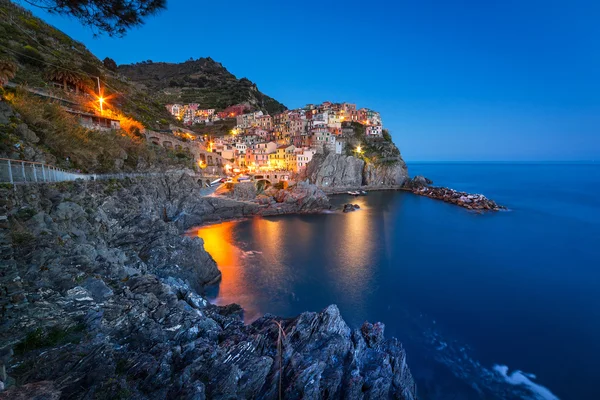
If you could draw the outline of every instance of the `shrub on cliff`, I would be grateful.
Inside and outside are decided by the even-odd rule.
[[[132,124],[124,124],[128,131],[124,130],[106,132],[90,130],[82,127],[76,117],[68,113],[58,105],[36,97],[23,90],[18,89],[11,101],[12,105],[20,115],[20,120],[14,123],[25,123],[27,128],[34,132],[39,139],[39,143],[25,143],[32,147],[37,147],[41,152],[48,153],[56,157],[58,166],[73,169],[79,169],[85,172],[95,172],[99,173],[176,166],[180,168],[192,168],[190,159],[186,157],[177,157],[176,153],[163,148],[151,146],[139,135],[139,126]]]

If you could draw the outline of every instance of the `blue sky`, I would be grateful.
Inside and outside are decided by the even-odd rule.
[[[146,60],[174,62],[210,56],[238,77],[246,77],[256,83],[260,90],[292,108],[323,101],[350,101],[379,111],[406,160],[600,160],[600,2],[576,0],[432,1],[362,1],[330,2],[232,1],[228,2],[168,0],[168,8],[122,38],[94,37],[91,31],[72,19],[48,15],[45,11],[32,9],[36,14],[86,45],[101,59],[108,55],[120,64]]]

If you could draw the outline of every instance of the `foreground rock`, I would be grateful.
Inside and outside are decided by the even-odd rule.
[[[198,197],[199,186],[188,176],[153,179],[18,186],[16,190],[0,187],[0,217],[0,242],[0,399],[39,398],[107,399],[124,398],[130,399],[279,398],[296,398],[386,398],[415,399],[416,391],[402,347],[395,339],[383,340],[383,324],[366,325],[353,332],[343,321],[335,305],[319,313],[306,313],[289,320],[268,315],[245,327],[239,306],[214,307],[199,295],[203,287],[221,276],[214,262],[203,246],[201,239],[182,236],[184,230],[200,223],[257,214],[261,206],[226,199]]]
[[[443,187],[436,187],[428,186],[432,181],[421,176],[418,176],[407,182],[404,187],[415,194],[451,203],[471,210],[490,211],[506,210],[506,207],[502,206],[480,194],[470,194]]]

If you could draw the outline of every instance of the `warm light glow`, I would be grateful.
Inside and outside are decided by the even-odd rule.
[[[101,115],[103,114],[103,105],[105,101],[105,100],[101,95],[98,99],[99,105],[99,107]]]
[[[357,146],[356,148],[356,152],[361,153],[362,151],[362,150],[361,146]]]
[[[199,168],[203,169],[206,168],[206,164],[201,160],[198,160],[197,164]]]
[[[231,134],[235,136],[236,135],[239,133],[237,129],[236,130],[235,128],[231,130]]]
[[[204,242],[204,248],[215,260],[223,278],[219,284],[218,297],[214,300],[217,305],[224,305],[242,301],[245,312],[244,317],[247,323],[251,322],[262,314],[257,301],[259,294],[254,291],[250,284],[248,286],[249,278],[245,276],[245,270],[244,265],[247,257],[241,249],[236,246],[234,231],[239,222],[225,222],[207,226],[188,232],[189,236],[202,238]]]

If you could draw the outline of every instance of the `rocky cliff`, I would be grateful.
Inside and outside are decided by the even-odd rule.
[[[409,177],[406,165],[402,159],[391,161],[384,163],[375,163],[353,156],[329,153],[330,154],[317,154],[309,164],[306,171],[306,175],[311,183],[315,184],[324,190],[365,188],[401,187]]]
[[[332,191],[346,189],[356,189],[361,187],[370,188],[393,188],[402,186],[409,177],[407,167],[398,148],[392,141],[389,132],[385,131],[384,137],[367,137],[364,132],[364,127],[356,123],[352,123],[344,125],[344,130],[349,130],[349,133],[344,133],[340,139],[345,143],[345,154],[326,153],[322,154],[316,154],[308,165],[304,175],[312,183],[327,191]]]
[[[183,231],[196,224],[257,214],[260,204],[199,196],[197,183],[187,175],[157,178],[102,182],[79,182],[50,185],[28,185],[0,188],[0,399],[31,398],[44,394],[47,398],[142,399],[267,398],[384,398],[415,399],[416,391],[402,347],[395,339],[384,340],[382,324],[366,324],[352,331],[342,319],[335,305],[319,313],[306,313],[288,320],[268,315],[245,327],[239,306],[210,306],[200,294],[204,286],[220,278],[219,270],[199,239],[182,235]],[[294,190],[282,195],[282,205],[288,197],[298,200]]]

